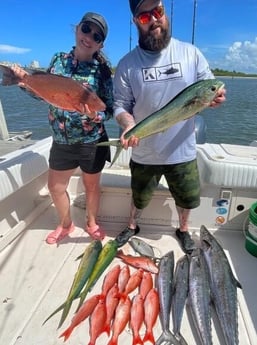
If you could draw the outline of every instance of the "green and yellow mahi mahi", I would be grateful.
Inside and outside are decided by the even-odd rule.
[[[94,269],[96,263],[102,249],[102,242],[99,240],[93,240],[85,250],[81,259],[78,269],[76,273],[67,298],[65,302],[61,305],[45,320],[43,324],[47,321],[58,312],[63,309],[62,315],[59,324],[58,328],[60,328],[67,316],[71,307],[72,303],[74,299],[78,298],[81,291],[85,285],[91,274]]]
[[[89,278],[85,287],[79,296],[80,298],[79,304],[77,310],[80,308],[87,295],[87,294],[92,288],[105,270],[110,264],[113,260],[116,255],[118,248],[118,242],[115,240],[109,240],[103,247],[100,253],[96,263],[92,272]]]
[[[129,139],[133,136],[142,139],[147,137],[164,131],[180,121],[188,119],[208,107],[215,98],[219,90],[224,87],[224,83],[216,79],[207,79],[196,82],[183,90],[168,103],[159,110],[150,115],[138,123],[124,135],[124,139]],[[122,146],[120,140],[112,140],[108,142],[97,143],[98,146],[115,146],[117,147],[115,155],[112,161],[111,165],[116,161],[122,149]]]

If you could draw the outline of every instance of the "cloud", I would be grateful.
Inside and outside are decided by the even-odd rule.
[[[249,41],[240,42],[240,41],[235,42],[230,46],[226,55],[225,56],[226,61],[231,65],[229,66],[234,66],[234,70],[241,71],[252,71],[256,73],[257,71],[257,36],[253,42]]]
[[[212,58],[211,68],[219,68],[224,70],[240,72],[257,74],[257,36],[252,42],[247,40],[248,41],[235,41],[223,51],[223,56],[215,59],[215,62]]]
[[[27,53],[31,51],[31,49],[25,48],[21,48],[13,46],[0,44],[0,54],[23,54]]]

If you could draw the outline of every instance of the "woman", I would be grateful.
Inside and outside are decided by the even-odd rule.
[[[108,30],[107,24],[104,18],[96,13],[89,12],[84,15],[76,28],[76,46],[68,53],[57,53],[53,57],[47,72],[70,77],[84,84],[89,84],[106,105],[106,111],[93,114],[88,111],[88,116],[83,116],[79,113],[64,111],[51,105],[49,107],[49,121],[53,136],[53,143],[50,151],[48,187],[59,217],[60,222],[57,228],[48,234],[46,241],[50,245],[58,242],[74,230],[74,224],[71,218],[69,196],[67,192],[67,188],[70,178],[77,167],[81,167],[83,183],[86,193],[86,199],[87,217],[85,231],[94,239],[102,239],[106,236],[104,230],[97,223],[97,216],[100,198],[100,175],[106,161],[110,159],[110,152],[108,147],[96,147],[97,142],[108,140],[103,122],[111,118],[113,102],[112,95],[112,85],[111,70],[101,52]]]

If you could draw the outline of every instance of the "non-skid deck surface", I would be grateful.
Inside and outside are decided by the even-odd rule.
[[[54,228],[57,221],[54,207],[50,206],[36,221],[0,254],[0,299],[1,303],[0,316],[0,344],[7,345],[19,344],[24,345],[56,345],[63,344],[63,338],[59,338],[60,334],[68,327],[77,306],[76,300],[63,326],[58,331],[57,328],[60,318],[59,312],[43,326],[43,322],[56,307],[63,303],[66,298],[78,265],[77,256],[83,253],[90,240],[83,230],[84,222],[84,210],[73,207],[72,212],[76,227],[76,231],[58,245],[47,245],[44,240],[49,230]],[[216,233],[217,237],[222,243],[224,248],[229,255],[237,276],[244,288],[243,292],[238,289],[239,311],[239,345],[256,344],[257,313],[256,293],[257,289],[257,259],[246,252],[244,248],[244,241],[243,234],[228,232]],[[141,231],[140,236],[148,243],[156,247],[162,255],[173,249],[176,261],[183,254],[174,236],[174,232],[166,227],[153,227],[143,225]],[[75,329],[66,343],[72,345],[87,345],[89,341],[89,323],[87,319]],[[193,326],[188,307],[184,313],[181,332],[190,345],[198,345],[199,341]],[[108,235],[104,243],[118,234],[125,224],[104,224]],[[225,345],[214,315],[213,324],[213,345]],[[131,332],[127,326],[118,339],[118,344],[127,345],[132,344]],[[99,281],[88,295],[88,297],[100,292],[103,279],[107,270]],[[96,341],[96,345],[108,345],[108,338],[106,334],[102,334]],[[161,332],[159,320],[154,329],[154,333],[156,340]],[[127,244],[122,249],[127,253],[133,254],[131,247]],[[125,265],[116,257],[110,267],[117,264]],[[144,327],[141,332],[144,334]]]

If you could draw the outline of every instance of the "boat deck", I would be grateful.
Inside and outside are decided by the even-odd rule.
[[[0,344],[11,345],[57,345],[63,343],[63,338],[58,337],[69,325],[77,305],[76,300],[63,326],[57,330],[60,317],[59,312],[44,325],[41,324],[50,314],[54,310],[65,301],[75,273],[79,264],[75,259],[82,253],[90,242],[88,235],[83,231],[85,210],[78,207],[72,206],[72,213],[76,228],[74,232],[57,245],[47,245],[44,240],[48,232],[56,226],[57,222],[55,210],[52,204],[48,205],[25,229],[19,236],[0,253],[0,269],[1,277],[0,298],[1,302],[0,323]],[[244,236],[242,232],[234,231],[216,231],[215,235],[222,245],[229,257],[235,273],[242,285],[243,290],[238,289],[239,313],[239,345],[256,345],[257,316],[256,290],[257,284],[257,259],[249,254],[244,247]],[[175,239],[174,232],[170,227],[143,224],[139,236],[145,241],[158,249],[161,255],[173,249],[176,260],[184,254]],[[185,308],[181,332],[190,345],[200,345],[199,340],[193,326],[188,308]],[[84,345],[89,343],[89,323],[86,319],[72,333],[66,344]],[[105,222],[104,226],[108,236],[104,239],[104,243],[113,238],[122,230],[125,224],[121,223]],[[225,345],[214,313],[213,316],[213,345]],[[132,344],[131,332],[128,325],[117,340],[119,344]],[[90,293],[88,297],[100,292],[105,273]],[[108,345],[108,339],[107,334],[102,334],[96,341],[96,345]],[[161,333],[159,319],[153,331],[156,339]],[[127,243],[123,248],[123,252],[133,254],[131,247]],[[124,263],[116,257],[110,267],[118,263],[123,267]],[[192,233],[196,241],[198,240],[198,231]]]
[[[63,343],[63,338],[58,337],[68,327],[77,307],[77,301],[74,302],[67,318],[61,328],[57,329],[60,318],[60,312],[43,325],[44,321],[66,298],[78,267],[77,257],[82,254],[91,240],[84,231],[85,215],[83,189],[80,173],[74,175],[69,186],[72,215],[76,228],[74,232],[57,245],[46,245],[45,240],[47,233],[55,228],[58,222],[55,209],[52,204],[46,188],[48,164],[47,163],[51,138],[46,138],[39,143],[4,156],[1,163],[0,216],[0,298],[1,302],[0,317],[0,345],[58,345]],[[257,332],[257,304],[256,299],[257,277],[256,271],[257,258],[249,254],[245,248],[243,225],[248,216],[249,207],[256,199],[256,148],[246,152],[241,146],[237,148],[238,157],[227,147],[206,144],[199,147],[199,160],[202,182],[201,206],[190,213],[190,229],[195,240],[199,244],[199,229],[202,224],[212,231],[223,247],[230,261],[233,270],[243,288],[238,290],[239,345],[255,345]],[[99,220],[108,233],[102,244],[117,236],[127,223],[131,195],[129,170],[127,164],[130,154],[128,149],[119,158],[119,166],[104,170],[101,182],[102,191]],[[162,180],[150,204],[143,212],[140,223],[141,230],[138,236],[156,248],[160,256],[171,250],[175,251],[175,261],[184,255],[175,237],[175,228],[178,222],[174,201]],[[186,307],[183,316],[181,333],[190,345],[200,345],[188,307]],[[66,343],[72,345],[84,345],[89,343],[89,321],[87,319],[75,329]],[[223,338],[215,313],[213,311],[213,345],[226,345]],[[118,263],[124,265],[120,259],[116,258],[99,280],[87,297],[100,293],[103,280],[109,269]],[[221,227],[215,222],[219,216],[217,202],[226,196],[228,203],[222,209],[225,222]],[[131,332],[128,325],[117,340],[119,344],[132,344]],[[106,334],[102,334],[96,341],[96,345],[107,345],[109,340]],[[162,333],[159,319],[154,328],[155,340]],[[127,243],[122,249],[129,254],[135,254]],[[172,329],[172,317],[169,328]]]

